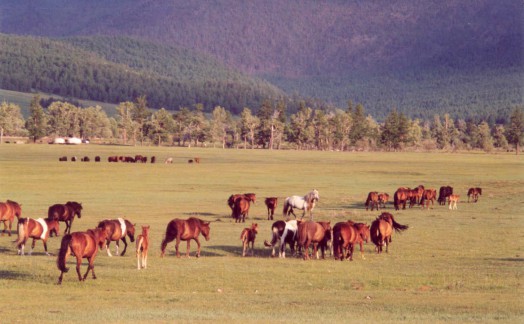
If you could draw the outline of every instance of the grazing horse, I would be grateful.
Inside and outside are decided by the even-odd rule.
[[[264,245],[267,247],[272,247],[272,252],[271,257],[275,257],[275,247],[278,241],[280,241],[284,232],[284,230],[286,226],[286,222],[281,220],[274,222],[271,227],[272,234],[271,243],[266,240],[264,241]],[[293,248],[294,250],[294,246],[293,244]]]
[[[245,219],[248,215],[251,202],[256,203],[256,194],[252,193],[247,193],[245,194],[241,194],[231,195],[228,199],[228,204],[232,211],[232,218],[234,218],[236,223],[241,221],[245,223]]]
[[[9,227],[8,236],[11,236],[11,230],[15,215],[18,220],[21,216],[22,211],[21,209],[21,205],[16,202],[11,200],[7,200],[6,202],[0,202],[0,220],[4,225],[4,229],[2,235],[6,232]],[[10,226],[7,226],[7,222],[8,224]]]
[[[198,237],[201,232],[208,242],[210,238],[210,222],[206,222],[194,217],[191,217],[186,220],[176,219],[171,220],[167,225],[165,237],[161,245],[161,257],[164,256],[166,247],[168,243],[176,239],[175,249],[176,247],[176,256],[180,257],[179,248],[180,240],[187,241],[186,257],[189,257],[190,245],[191,238],[196,241],[198,247],[196,257],[200,257],[200,242]]]
[[[268,220],[273,220],[274,212],[278,205],[278,198],[276,197],[268,197],[266,198],[265,199],[265,204],[267,208],[268,216]]]
[[[411,191],[411,195],[410,206],[408,207],[412,208],[415,204],[420,204],[422,199],[422,198],[425,188],[423,185],[419,185],[419,186],[412,190]]]
[[[108,162],[118,162],[119,158],[118,160],[118,156],[109,156],[108,158]]]
[[[283,210],[284,217],[289,217],[290,214],[293,214],[296,219],[296,214],[294,213],[293,208],[296,208],[304,211],[301,218],[305,217],[306,211],[308,211],[310,215],[310,219],[313,220],[313,210],[316,204],[319,200],[319,192],[315,189],[310,192],[304,196],[296,196],[296,195],[285,198]]]
[[[101,157],[99,156],[95,156],[95,162],[101,162]]]
[[[478,187],[474,188],[470,188],[468,191],[468,204],[470,201],[470,197],[472,198],[473,202],[477,202],[480,195],[482,195],[482,189]]]
[[[409,228],[409,226],[396,223],[392,214],[384,212],[373,221],[371,225],[370,232],[371,241],[375,244],[377,253],[381,253],[384,245],[386,245],[386,252],[388,252],[388,247],[392,240],[391,240],[393,229],[398,232],[404,231]]]
[[[254,193],[246,193],[242,194],[233,194],[228,198],[227,203],[228,205],[231,209],[233,212],[235,201],[238,199],[242,198],[246,198],[254,202],[252,203],[256,203],[256,194]]]
[[[355,244],[359,242],[360,246],[361,258],[365,259],[363,252],[363,242],[369,243],[370,229],[368,225],[363,223],[355,223],[351,220],[346,222],[338,222],[333,228],[333,247],[335,260],[340,259],[342,262],[344,258],[343,250],[347,250],[346,259],[352,260],[353,253]]]
[[[321,222],[308,221],[300,223],[298,227],[298,244],[299,248],[303,248],[304,252],[304,260],[309,260],[309,245],[313,242],[314,253],[318,260],[318,247],[320,244],[322,251],[322,255],[324,258],[324,253],[325,245],[320,243],[325,242],[324,238],[331,230],[330,222]]]
[[[425,204],[427,210],[428,208],[429,210],[429,205],[430,201],[433,207],[434,204],[434,200],[436,199],[436,190],[434,189],[425,189],[422,196],[420,203],[422,206],[423,209]]]
[[[453,188],[449,186],[442,186],[441,188],[440,186],[438,200],[439,205],[444,205],[446,204],[446,200],[452,193],[453,195]]]
[[[375,207],[377,211],[379,208],[379,196],[378,198],[379,193],[377,192],[369,192],[365,203],[366,208],[366,212],[370,206],[372,212],[373,210],[374,206]]]
[[[455,194],[453,194],[448,197],[449,201],[449,209],[452,210],[452,209],[456,210],[457,208],[457,203],[459,200],[460,196]]]
[[[106,240],[107,235],[104,229],[100,228],[83,232],[73,232],[75,233],[65,235],[62,239],[57,261],[57,266],[61,273],[57,283],[62,284],[63,274],[69,270],[66,266],[66,262],[69,255],[73,253],[77,260],[76,270],[77,272],[79,281],[85,280],[90,270],[91,270],[93,279],[97,279],[94,270],[94,261],[99,247],[102,248]],[[82,279],[80,268],[83,258],[87,258],[89,263],[87,271]]]
[[[142,233],[136,237],[136,248],[137,266],[138,271],[142,268],[147,268],[147,262],[149,242],[149,234],[150,226],[142,226]]]
[[[68,201],[66,204],[56,204],[49,207],[48,212],[48,219],[54,219],[65,222],[66,228],[63,234],[69,234],[71,230],[72,223],[74,219],[75,215],[81,218],[81,212],[83,208],[81,203]]]
[[[171,164],[173,163],[173,159],[172,157],[168,157],[168,159],[167,157],[164,163],[167,164]]]
[[[386,204],[388,203],[389,199],[389,194],[385,193],[380,193],[378,196],[379,207],[386,208]]]
[[[258,233],[258,225],[257,223],[253,223],[251,227],[252,228],[244,228],[241,233],[240,238],[242,242],[243,246],[243,251],[242,256],[245,257],[247,249],[249,248],[249,244],[251,243],[251,255],[254,256],[254,245],[257,233]]]
[[[107,235],[105,248],[108,256],[112,257],[109,247],[111,241],[116,241],[116,251],[115,255],[119,255],[119,242],[121,239],[124,244],[124,248],[122,252],[121,256],[124,256],[126,251],[127,245],[126,236],[129,236],[131,242],[134,242],[135,228],[134,224],[127,220],[122,218],[116,219],[110,219],[104,220],[99,223],[97,227],[105,229]]]
[[[395,210],[399,210],[402,205],[402,209],[406,209],[406,203],[409,198],[410,198],[411,194],[410,189],[405,187],[401,187],[397,189],[397,190],[394,194],[394,202]]]
[[[31,255],[34,248],[36,240],[42,240],[46,255],[50,256],[49,255],[46,244],[51,232],[55,232],[55,236],[59,236],[59,225],[58,221],[40,218],[35,220],[30,218],[20,218],[18,224],[18,238],[16,242],[18,249],[18,255],[24,255],[25,245],[26,241],[30,238],[33,239],[29,255]]]
[[[59,157],[59,161],[62,162],[66,162],[67,160],[67,156],[61,156],[63,157]]]

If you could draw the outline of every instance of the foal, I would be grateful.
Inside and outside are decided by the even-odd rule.
[[[455,194],[453,194],[448,197],[449,201],[449,208],[450,210],[455,209],[456,211],[457,207],[457,203],[459,200],[460,196]]]
[[[254,244],[258,230],[258,225],[257,223],[253,223],[251,227],[252,228],[244,228],[240,236],[240,238],[243,244],[243,252],[242,256],[245,257],[247,249],[249,248],[249,243],[251,243],[251,255],[254,256]]]
[[[149,225],[147,226],[142,226],[142,233],[137,237],[136,242],[136,248],[137,266],[138,271],[142,268],[147,268],[147,261],[149,241],[149,231],[150,227]]]

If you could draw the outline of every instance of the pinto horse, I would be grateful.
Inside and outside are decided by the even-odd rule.
[[[468,196],[468,204],[470,201],[470,197],[472,198],[473,202],[477,202],[480,195],[482,195],[482,189],[478,187],[474,188],[471,188],[469,189],[467,194]]]
[[[377,253],[381,253],[384,245],[386,245],[386,252],[388,252],[388,247],[392,240],[391,240],[393,229],[398,232],[404,231],[409,228],[409,226],[400,224],[395,221],[393,215],[389,213],[384,212],[373,221],[371,225],[370,232],[371,241],[375,244]]]
[[[147,268],[147,261],[149,242],[149,234],[150,226],[142,226],[142,232],[136,239],[136,248],[137,266],[138,271],[142,268]]]
[[[313,210],[316,204],[319,200],[319,192],[315,189],[310,192],[304,196],[291,196],[286,198],[284,202],[283,213],[285,217],[289,217],[290,214],[293,214],[296,219],[296,214],[294,213],[293,208],[296,208],[304,211],[301,218],[305,217],[306,211],[308,211],[310,215],[310,219],[313,220]]]
[[[371,210],[372,212],[374,207],[375,207],[378,212],[379,206],[379,193],[377,192],[369,192],[365,203],[366,208],[366,212],[370,206]]]
[[[81,218],[81,212],[83,208],[81,203],[69,201],[65,204],[56,204],[49,207],[48,212],[48,219],[53,219],[65,222],[66,228],[63,234],[69,234],[71,230],[72,223],[74,219],[75,215]]]
[[[210,222],[206,222],[194,217],[191,217],[186,220],[176,219],[171,220],[167,225],[165,237],[161,245],[161,257],[165,256],[165,250],[168,243],[176,239],[175,249],[176,247],[176,256],[180,257],[179,248],[180,240],[187,241],[186,257],[189,257],[190,246],[190,242],[193,238],[198,245],[196,257],[200,257],[200,242],[198,237],[201,232],[208,242],[210,238]]]
[[[251,243],[251,255],[254,256],[254,245],[257,233],[258,233],[258,225],[257,223],[253,223],[251,227],[252,228],[244,228],[241,233],[240,238],[242,242],[243,246],[243,251],[242,256],[245,257],[247,249],[249,248],[249,244]]]
[[[116,255],[119,255],[119,242],[121,239],[124,244],[124,248],[122,252],[121,256],[124,256],[126,251],[127,245],[126,236],[129,236],[131,242],[134,242],[135,229],[135,225],[129,221],[122,218],[117,218],[119,219],[104,220],[100,222],[97,227],[105,229],[107,235],[105,248],[108,256],[112,257],[109,247],[111,241],[116,241]]]
[[[274,212],[278,205],[278,198],[276,197],[268,197],[266,198],[265,199],[265,204],[267,208],[268,216],[268,220],[273,220]]]
[[[18,220],[21,216],[22,211],[21,209],[21,205],[16,202],[11,200],[7,200],[6,202],[0,202],[0,220],[4,225],[4,229],[2,235],[6,232],[9,227],[8,236],[11,236],[11,230],[15,215]],[[6,226],[8,222],[9,226]]]
[[[363,242],[369,243],[370,229],[368,225],[363,223],[355,223],[351,220],[346,222],[338,222],[333,228],[333,247],[335,260],[340,259],[342,262],[344,258],[343,254],[343,250],[347,250],[346,259],[352,260],[355,243],[359,243],[360,245],[361,259],[365,259],[363,251]]]
[[[410,200],[411,194],[411,190],[405,187],[401,187],[397,189],[397,190],[394,194],[394,204],[395,210],[399,210],[402,205],[402,209],[406,209],[406,203],[409,198]]]
[[[304,260],[308,260],[310,258],[309,253],[309,245],[313,243],[314,254],[316,255],[317,259],[319,258],[318,253],[318,247],[320,244],[322,251],[322,256],[324,259],[325,245],[326,239],[325,241],[326,234],[331,232],[330,222],[321,222],[308,221],[300,223],[298,227],[298,244],[300,249],[301,247],[304,251]]]
[[[18,238],[16,244],[18,248],[18,255],[24,255],[25,245],[26,241],[30,238],[33,239],[29,255],[31,255],[34,248],[36,240],[42,240],[46,255],[50,256],[49,255],[46,244],[51,232],[55,232],[55,236],[59,236],[59,225],[58,221],[40,218],[35,220],[30,218],[20,218],[18,224]]]
[[[295,250],[296,240],[296,233],[300,220],[290,220],[286,222],[281,220],[280,220],[273,223],[271,228],[272,232],[272,237],[271,242],[264,240],[264,245],[267,247],[272,247],[272,252],[271,257],[276,257],[275,248],[278,242],[280,243],[279,248],[279,257],[285,258],[285,247],[287,243],[291,249],[291,253],[294,254]]]
[[[446,203],[447,198],[452,194],[453,194],[453,188],[449,186],[441,186],[439,190],[439,195],[437,200],[440,206],[441,205],[445,205]]]
[[[93,279],[97,279],[94,270],[94,261],[99,247],[102,248],[106,240],[107,235],[104,228],[98,228],[85,232],[75,232],[71,234],[66,234],[62,239],[57,261],[57,266],[61,273],[57,283],[62,284],[63,274],[69,270],[66,266],[66,262],[69,255],[73,253],[77,260],[76,270],[77,272],[79,281],[85,280],[90,270],[91,270]],[[89,263],[87,271],[82,279],[80,268],[83,258],[87,258]]]

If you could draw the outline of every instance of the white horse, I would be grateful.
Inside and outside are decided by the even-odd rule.
[[[297,217],[293,210],[295,208],[303,210],[303,214],[301,218],[305,216],[307,210],[309,212],[311,220],[313,220],[313,210],[315,206],[319,199],[319,192],[315,189],[310,192],[304,196],[291,196],[286,198],[284,202],[283,213],[285,218],[292,214]]]

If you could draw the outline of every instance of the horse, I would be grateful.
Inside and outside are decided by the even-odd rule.
[[[250,196],[245,196],[245,195],[238,198],[234,201],[232,216],[235,220],[235,222],[241,222],[239,221],[245,222],[245,218],[246,218],[249,212],[250,204],[252,200],[251,200]]]
[[[59,162],[67,162],[67,156],[61,156],[63,157],[59,157]]]
[[[275,257],[275,248],[277,241],[280,241],[286,226],[286,222],[281,220],[274,222],[271,227],[272,234],[271,243],[266,240],[264,241],[264,245],[267,247],[272,247],[272,252],[271,257]],[[294,245],[293,248],[294,250]]]
[[[441,186],[439,190],[439,195],[437,200],[438,200],[439,205],[444,205],[446,204],[446,200],[452,193],[453,195],[453,188],[449,186]]]
[[[478,187],[474,188],[470,188],[468,191],[468,204],[470,201],[470,197],[472,198],[473,202],[477,202],[480,195],[482,195],[482,189]]]
[[[147,261],[149,242],[149,234],[150,226],[142,226],[142,233],[136,237],[136,248],[137,266],[138,271],[142,268],[147,268]]]
[[[234,205],[236,200],[242,198],[246,198],[254,202],[252,203],[256,203],[256,194],[254,193],[246,193],[242,194],[233,194],[228,198],[227,203],[230,208],[232,211],[233,213]]]
[[[16,202],[11,200],[7,200],[6,202],[0,202],[0,220],[4,225],[4,229],[2,235],[6,232],[9,227],[8,236],[11,236],[11,230],[15,215],[19,219],[22,213],[21,206],[20,204]]]
[[[94,270],[94,261],[98,251],[98,248],[102,248],[106,240],[107,234],[103,228],[97,228],[92,230],[88,230],[85,232],[75,232],[71,234],[66,234],[62,239],[57,261],[57,266],[61,273],[58,282],[59,286],[62,282],[63,274],[69,270],[66,266],[66,262],[69,255],[73,253],[77,260],[76,270],[77,272],[79,281],[85,280],[90,270],[91,270],[93,279],[97,279]],[[89,263],[87,271],[83,277],[81,276],[80,269],[81,263],[83,258],[87,258]]]
[[[18,224],[18,238],[16,242],[18,249],[18,255],[24,255],[25,245],[26,241],[30,238],[33,239],[29,255],[31,255],[34,248],[36,240],[42,240],[44,248],[46,255],[50,255],[47,250],[47,241],[49,237],[51,232],[55,232],[55,236],[59,236],[59,223],[57,220],[53,220],[40,218],[36,219],[26,218],[20,218]]]
[[[95,156],[95,162],[101,162],[101,157],[99,156]]]
[[[257,223],[253,223],[251,227],[252,228],[244,228],[241,233],[240,238],[242,242],[243,246],[243,251],[242,256],[245,257],[247,249],[249,248],[249,243],[251,243],[251,255],[254,256],[254,244],[258,230],[258,225]]]
[[[355,223],[351,220],[346,222],[338,222],[333,228],[333,247],[335,260],[340,259],[342,262],[344,258],[343,254],[343,250],[347,250],[346,259],[352,260],[355,243],[359,243],[360,245],[361,259],[365,259],[363,251],[363,242],[369,243],[370,229],[368,225],[363,223]]]
[[[109,156],[108,158],[108,162],[118,162],[118,156]]]
[[[378,198],[379,203],[379,207],[386,208],[386,205],[389,200],[389,194],[385,193],[379,193]]]
[[[455,209],[456,211],[457,207],[457,203],[459,200],[460,196],[455,194],[453,194],[448,197],[449,201],[449,208],[450,210]]]
[[[278,198],[276,197],[268,197],[266,198],[265,199],[265,204],[267,208],[268,214],[268,220],[273,220],[274,212],[278,205]]]
[[[309,260],[309,245],[313,242],[314,253],[318,259],[318,247],[320,244],[322,251],[322,255],[324,258],[324,250],[325,246],[319,243],[325,242],[324,238],[331,230],[330,222],[321,222],[308,221],[300,223],[298,227],[298,247],[304,249],[304,260]]]
[[[411,191],[410,209],[411,208],[416,204],[420,204],[422,199],[422,198],[425,188],[423,185],[420,185]]]
[[[198,247],[196,257],[200,257],[200,242],[198,237],[201,232],[208,242],[210,238],[210,223],[197,218],[191,217],[186,220],[178,219],[174,219],[169,222],[166,228],[166,233],[161,245],[161,257],[164,256],[166,247],[168,243],[176,239],[175,249],[176,247],[176,256],[180,258],[179,249],[180,240],[187,241],[186,257],[189,257],[190,245],[191,238],[196,241]]]
[[[377,192],[369,192],[365,203],[366,208],[366,212],[370,206],[372,212],[374,207],[375,207],[377,211],[379,208],[379,196],[378,198],[379,193]]]
[[[410,188],[402,187],[401,187],[397,189],[397,190],[394,194],[394,202],[395,210],[399,210],[402,205],[402,209],[406,209],[406,203],[407,201],[411,196]]]
[[[429,203],[431,202],[432,205],[434,205],[434,201],[436,198],[436,190],[434,189],[425,189],[422,196],[420,203],[422,206],[423,209],[425,204],[427,210],[428,208],[429,210]]]
[[[124,256],[127,248],[126,236],[129,236],[131,242],[134,242],[135,229],[135,225],[129,221],[122,218],[116,219],[107,219],[99,222],[97,228],[102,228],[106,230],[107,236],[105,248],[108,256],[112,257],[109,247],[111,241],[116,241],[116,255],[119,255],[119,242],[121,239],[124,244],[124,248],[122,252],[121,256]]]
[[[285,198],[283,210],[284,217],[289,217],[290,213],[294,215],[296,220],[296,215],[292,209],[295,208],[303,210],[302,219],[308,210],[310,216],[310,220],[313,220],[313,210],[316,204],[319,200],[319,192],[315,189],[304,196],[296,196],[296,195]]]
[[[75,215],[81,218],[81,212],[83,208],[81,203],[70,201],[65,204],[56,204],[49,207],[48,212],[48,219],[54,219],[65,222],[66,226],[64,234],[69,234],[71,230],[72,223],[74,219]]]
[[[171,164],[173,163],[173,159],[172,157],[168,157],[168,159],[167,157],[164,163],[167,164]]]
[[[397,232],[402,232],[410,227],[407,225],[402,225],[396,222],[392,214],[384,212],[380,215],[373,221],[371,225],[370,232],[371,241],[375,244],[377,253],[382,253],[382,249],[385,244],[386,246],[386,254],[388,251],[388,246],[392,241],[391,237],[392,237],[393,228]]]

